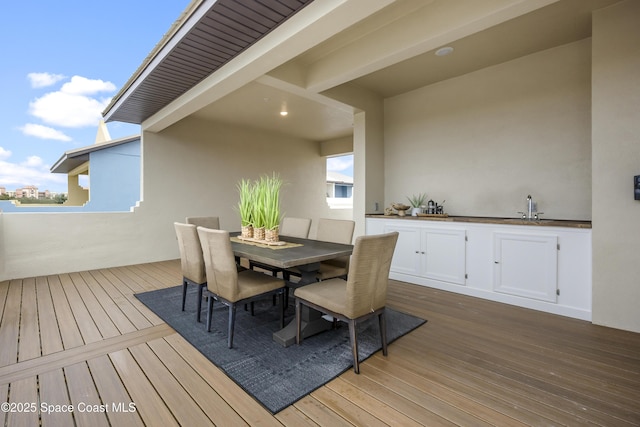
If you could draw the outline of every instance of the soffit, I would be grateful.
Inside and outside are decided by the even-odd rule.
[[[354,84],[372,91],[385,98],[395,96],[412,90],[541,51],[591,37],[591,19],[593,10],[612,5],[620,0],[562,0],[463,38],[445,44],[455,49],[452,54],[442,57],[435,56],[436,48],[352,80]]]
[[[244,127],[260,129],[310,140],[321,141],[342,137],[352,134],[353,120],[353,109],[345,106],[340,107],[298,95],[287,91],[254,81],[194,113],[196,117],[239,125]],[[283,111],[288,112],[286,116],[279,115]]]
[[[140,124],[194,86],[313,1],[313,0],[207,0],[192,2],[185,13],[163,39],[130,80],[114,98],[103,114],[106,121],[117,121]]]
[[[379,95],[381,99],[394,96],[438,82],[591,36],[591,11],[614,3],[620,0],[561,0],[464,37],[452,38],[445,44],[455,47],[454,53],[445,57],[436,57],[434,48],[353,78],[344,78],[345,84],[362,88]],[[193,115],[206,119],[289,134],[312,140],[326,140],[352,134],[353,110],[347,113],[342,109],[331,111],[330,105],[314,104],[313,100],[295,97],[290,91],[265,86],[254,82],[201,109]],[[349,60],[347,52],[355,52],[349,47],[356,45],[371,50],[371,58],[363,57],[362,62],[373,61],[376,45],[370,40],[381,40],[380,34],[390,34],[387,27],[415,14],[432,15],[455,14],[456,6],[448,0],[400,0],[308,50],[269,73],[272,78],[290,82],[304,90],[314,67],[326,60],[342,68],[347,76],[361,64]],[[287,104],[289,115],[283,119],[277,115],[282,102]],[[345,62],[335,61],[334,57],[345,58]],[[330,97],[330,92],[321,92]]]

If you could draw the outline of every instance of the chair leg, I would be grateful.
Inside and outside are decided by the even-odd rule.
[[[303,339],[301,332],[301,324],[302,320],[301,315],[301,303],[300,301],[296,299],[295,305],[296,319],[296,342],[299,346],[300,345]]]
[[[210,332],[211,330],[212,317],[213,309],[214,298],[213,295],[209,294],[207,305],[207,332]]]
[[[280,304],[281,308],[280,313],[280,329],[284,329],[285,310],[286,308],[284,303],[285,299],[284,296],[284,292],[281,292],[279,295]]]
[[[197,313],[197,322],[201,322],[201,314],[202,304],[204,285],[202,285],[204,284],[198,285],[198,292]]]
[[[185,311],[186,293],[187,291],[187,284],[186,280],[183,279],[182,290],[182,311]]]
[[[354,361],[354,373],[359,374],[358,346],[357,344],[356,321],[353,319],[349,319],[348,325],[349,327],[349,332],[353,355]]]
[[[387,357],[387,350],[386,319],[385,312],[383,311],[378,315],[379,319],[379,324],[381,336],[382,344],[383,355]]]
[[[228,348],[232,348],[233,345],[234,331],[236,312],[236,304],[232,303],[229,307],[228,331]]]

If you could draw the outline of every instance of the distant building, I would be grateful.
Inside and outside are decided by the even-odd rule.
[[[15,198],[32,198],[37,199],[39,196],[38,187],[34,186],[27,186],[25,187],[16,189],[15,194],[16,194]]]
[[[327,197],[332,198],[351,198],[353,189],[353,177],[338,173],[337,172],[327,171]]]
[[[138,205],[140,198],[141,176],[141,135],[111,140],[103,121],[99,126],[95,144],[89,146],[67,151],[61,157],[51,168],[52,173],[68,174],[68,190],[67,201],[63,204],[54,204],[45,206],[21,205],[15,201],[0,200],[0,211],[7,212],[128,212]],[[33,185],[16,190],[16,198],[27,197],[52,197],[56,195],[47,191],[38,193],[38,188]],[[90,178],[90,187],[86,188],[80,186],[79,178],[82,174]]]
[[[327,202],[331,209],[353,209],[353,177],[335,172],[327,171],[327,180],[326,184]]]

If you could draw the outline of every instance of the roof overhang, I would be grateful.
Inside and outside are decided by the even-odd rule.
[[[103,113],[105,121],[117,121],[140,124],[213,73],[313,1],[314,0],[266,0],[246,2],[239,2],[232,0],[194,0],[187,8],[117,95],[113,99]]]
[[[63,173],[67,174],[74,171],[85,163],[89,161],[90,154],[97,151],[140,140],[140,135],[131,136],[106,142],[94,144],[89,146],[67,151],[60,158],[49,170],[53,173]]]

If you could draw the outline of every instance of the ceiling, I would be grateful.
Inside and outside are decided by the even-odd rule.
[[[534,53],[583,39],[591,36],[591,11],[614,3],[620,0],[563,0],[469,36],[447,44],[455,49],[452,54],[442,57],[436,56],[433,50],[398,63],[354,80],[355,83],[388,98],[421,87]]]
[[[354,85],[385,98],[544,50],[586,38],[591,37],[591,12],[621,0],[561,0],[464,37],[449,38],[445,45],[455,48],[452,54],[440,57],[435,55],[435,49],[419,52],[411,57],[388,63],[341,81],[339,85]],[[238,22],[245,34],[236,34],[236,38],[245,39],[251,27],[261,28],[242,43],[244,48],[265,34],[288,18],[313,0],[266,0],[242,2],[231,0],[194,0],[193,4],[214,5],[173,49],[168,49],[160,64],[154,69],[151,59],[145,61],[147,71],[142,67],[108,108],[107,119],[140,123],[185,92],[222,64],[207,56],[211,45],[220,38],[212,29],[229,21],[229,13],[239,18],[240,4],[247,4],[260,9],[262,25],[255,24],[255,12],[241,7],[245,16]],[[274,84],[275,74],[265,76],[230,93],[194,113],[198,117],[282,133],[310,140],[322,141],[351,135],[353,127],[353,108],[304,88],[304,79],[299,83]],[[341,48],[350,44],[368,47],[367,41],[375,39],[376,32],[393,21],[420,11],[433,19],[446,7],[449,13],[460,12],[450,0],[397,0],[392,4],[301,54],[284,65],[295,63],[305,66],[331,56]],[[348,60],[339,65],[353,74]],[[284,107],[289,113],[285,118],[279,114]],[[169,41],[164,40],[165,46],[170,48]],[[275,10],[265,10],[264,4]],[[135,84],[136,77],[144,76]]]
[[[301,96],[257,82],[251,82],[216,102],[205,107],[193,114],[197,117],[235,124],[250,128],[262,129],[312,140],[327,140],[341,137],[352,134],[353,117],[352,108],[341,108]],[[288,112],[286,116],[281,115],[282,110]]]
[[[434,49],[352,80],[349,84],[354,84],[387,98],[428,85],[544,50],[586,38],[591,37],[591,11],[614,3],[620,0],[563,0],[472,35],[446,44],[454,48],[453,54],[441,57],[437,56]],[[350,135],[352,131],[352,113],[344,108],[337,109],[292,93],[257,83],[252,83],[230,94],[195,114],[200,117],[284,133],[312,140],[325,140]],[[297,61],[304,62],[326,55],[335,40],[330,40],[306,52]],[[289,115],[282,119],[278,114],[283,103],[287,105]],[[390,13],[385,9],[380,13]]]

